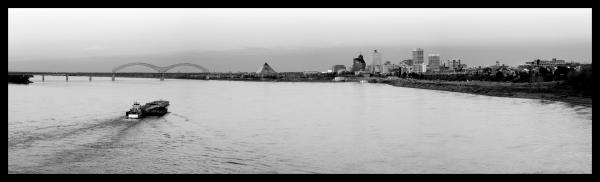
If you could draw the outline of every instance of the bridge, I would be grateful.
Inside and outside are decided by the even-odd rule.
[[[89,80],[92,81],[92,76],[107,77],[109,76],[112,77],[112,81],[115,81],[115,77],[116,77],[120,70],[130,67],[137,66],[142,66],[150,68],[156,71],[160,76],[160,80],[164,82],[165,75],[168,71],[177,67],[191,67],[196,68],[202,72],[207,74],[205,76],[209,78],[210,74],[209,70],[199,65],[191,63],[179,63],[163,67],[157,66],[152,64],[140,62],[136,62],[134,63],[130,63],[118,66],[113,68],[111,72],[8,72],[9,75],[42,75],[42,81],[45,80],[44,76],[47,75],[61,76],[65,76],[65,80],[68,81],[70,76],[89,76]],[[151,76],[157,73],[120,73],[122,74],[133,75],[131,74],[138,75]],[[172,73],[175,74],[181,74],[179,73]]]
[[[114,82],[117,71],[118,71],[125,68],[135,66],[144,66],[155,70],[159,73],[161,74],[160,80],[164,82],[164,76],[166,72],[174,68],[179,67],[187,66],[188,67],[193,67],[198,69],[204,72],[209,72],[209,70],[199,65],[190,63],[182,63],[174,64],[169,66],[163,67],[156,66],[148,63],[138,62],[134,62],[136,63],[130,63],[126,64],[116,67],[112,70],[112,79]]]

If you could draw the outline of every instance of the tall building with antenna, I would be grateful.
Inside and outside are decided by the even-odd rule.
[[[380,54],[377,50],[374,50],[373,54],[372,52],[372,66],[371,73],[381,73],[382,71],[382,63],[381,52]]]

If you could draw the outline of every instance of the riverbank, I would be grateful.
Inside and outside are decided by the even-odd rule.
[[[364,80],[370,83],[381,83],[401,87],[448,91],[473,94],[502,97],[522,98],[533,99],[539,99],[543,101],[558,101],[567,103],[572,105],[592,107],[592,99],[591,95],[583,95],[575,89],[571,88],[562,81],[550,82],[519,83],[507,82],[483,81],[453,81],[425,80],[406,78],[386,79],[374,77],[346,77],[343,82],[359,82]],[[210,79],[214,80],[245,81],[258,82],[337,82],[330,78],[317,78],[275,79],[271,78],[255,79],[241,79],[222,78],[218,79]]]
[[[448,91],[474,94],[491,96],[534,99],[539,99],[543,101],[558,101],[567,103],[571,105],[592,107],[592,97],[576,92],[564,84],[564,82],[547,82],[525,83],[500,82],[486,81],[441,81],[410,79],[398,79],[368,78],[357,77],[353,78],[347,78],[344,82],[359,82],[365,80],[370,83],[381,83],[401,87]],[[319,79],[220,79],[223,80],[239,81],[270,82],[337,82],[330,79],[326,79],[323,78]]]
[[[448,91],[474,94],[492,96],[518,98],[537,99],[564,102],[573,105],[592,107],[592,96],[584,96],[570,90],[561,82],[549,82],[527,83],[494,82],[484,81],[471,81],[467,82],[463,81],[435,81],[427,80],[405,79],[398,79],[396,80],[379,80],[378,83],[384,83],[394,86],[425,89]]]

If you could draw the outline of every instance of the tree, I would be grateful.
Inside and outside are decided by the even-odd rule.
[[[494,76],[494,81],[502,81],[504,80],[504,76],[503,72],[499,71],[497,71],[495,77]]]
[[[570,69],[566,67],[562,66],[558,66],[556,70],[554,72],[554,78],[555,82],[557,80],[565,80],[567,77],[568,72],[569,74]]]

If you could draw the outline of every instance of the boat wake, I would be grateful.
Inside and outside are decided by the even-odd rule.
[[[100,129],[113,128],[123,126],[127,126],[124,128],[129,128],[133,125],[137,124],[140,121],[128,121],[122,116],[117,117],[113,117],[108,119],[101,120],[100,122],[90,124],[60,125],[56,125],[58,126],[39,128],[32,131],[24,131],[14,132],[9,134],[8,144],[9,150],[12,148],[25,148],[30,147],[32,143],[39,141],[50,140],[59,140],[73,136],[79,135],[83,133]]]
[[[37,172],[52,172],[52,169],[57,166],[70,164],[83,161],[92,158],[105,156],[107,149],[120,148],[129,146],[120,144],[123,138],[135,127],[145,120],[126,120],[123,116],[106,119],[96,123],[83,125],[78,127],[70,127],[68,130],[63,128],[40,132],[41,131],[22,132],[9,136],[9,155],[12,152],[21,153],[17,150],[29,150],[36,154],[39,151],[50,151],[34,155],[40,158],[35,166],[31,166],[27,169],[21,169],[18,162],[11,164],[9,161],[9,166],[14,172],[26,170],[30,170],[34,167]],[[152,121],[152,118],[147,119]]]

